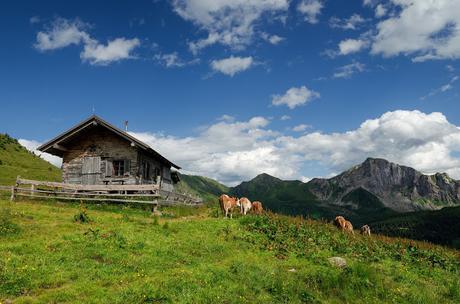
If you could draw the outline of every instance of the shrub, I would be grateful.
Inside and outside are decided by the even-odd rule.
[[[80,209],[78,213],[74,215],[74,220],[75,222],[84,223],[88,223],[92,222],[92,221],[87,212],[86,206],[85,208],[82,203],[80,206]]]

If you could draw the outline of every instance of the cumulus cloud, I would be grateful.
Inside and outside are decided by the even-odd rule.
[[[402,54],[414,56],[413,61],[418,62],[435,59],[455,59],[460,58],[460,1],[451,1],[447,0],[435,1],[391,0],[391,3],[399,9],[397,14],[379,22],[377,26],[377,33],[374,38],[372,49],[372,54],[381,54],[386,57],[394,56]]]
[[[147,132],[143,133],[130,133],[134,136],[147,143],[164,155],[178,163],[184,168],[184,172],[208,176],[230,185],[238,184],[241,180],[251,178],[262,172],[266,172],[273,175],[287,178],[293,175],[295,167],[285,167],[280,165],[282,158],[276,147],[272,144],[277,133],[266,128],[270,121],[263,117],[254,117],[246,121],[220,121],[208,127],[195,137],[177,137]]]
[[[280,120],[284,121],[292,119],[290,118],[292,117],[288,115],[285,115],[281,116]]]
[[[95,41],[85,44],[84,49],[80,56],[83,61],[87,61],[94,65],[106,65],[112,62],[117,61],[124,59],[133,58],[131,54],[134,49],[140,45],[140,40],[136,38],[132,39],[118,38],[107,42],[107,45],[101,44]]]
[[[305,21],[309,23],[314,24],[318,23],[318,18],[321,13],[322,7],[323,9],[323,4],[321,1],[317,0],[303,0],[298,4],[297,9],[303,16]]]
[[[163,65],[168,68],[178,68],[185,67],[185,66],[199,63],[201,61],[197,58],[189,61],[186,61],[179,57],[178,53],[176,52],[172,52],[174,53],[164,54],[157,54],[153,57],[159,64]]]
[[[265,16],[275,17],[287,12],[289,4],[289,0],[221,0],[217,1],[213,0],[172,0],[174,10],[178,15],[184,19],[192,22],[202,30],[207,33],[207,37],[189,43],[190,50],[195,54],[204,48],[217,43],[227,46],[233,49],[243,49],[253,41],[254,34],[258,31],[256,27],[257,23]]]
[[[34,140],[20,139],[19,138],[18,142],[27,149],[57,167],[61,167],[62,163],[62,159],[56,156],[36,150],[42,143],[39,142]]]
[[[312,127],[313,126],[305,124],[301,124],[299,125],[298,125],[292,128],[293,131],[298,132],[303,132]]]
[[[365,69],[365,65],[359,62],[355,62],[350,64],[342,66],[336,69],[335,73],[333,74],[333,78],[349,78],[354,74],[363,72]]]
[[[89,42],[91,39],[89,35],[84,31],[90,26],[88,24],[84,23],[79,20],[70,21],[66,19],[61,18],[57,18],[51,25],[52,26],[47,26],[45,31],[39,31],[36,36],[36,42],[34,46],[37,50],[44,51],[53,50],[63,48],[72,45],[78,45],[83,42]]]
[[[367,120],[355,129],[334,133],[314,132],[304,133],[298,136],[289,136],[269,129],[270,120],[259,116],[243,121],[236,121],[232,119],[224,119],[204,128],[195,136],[181,137],[173,136],[162,133],[140,132],[130,134],[149,144],[151,147],[183,167],[183,172],[211,177],[229,185],[234,185],[244,180],[248,180],[263,172],[282,178],[308,180],[312,173],[302,171],[302,166],[307,163],[309,168],[313,163],[323,167],[327,177],[333,174],[347,169],[363,161],[368,157],[379,157],[404,165],[410,166],[425,173],[446,172],[454,178],[460,179],[460,127],[450,123],[444,115],[438,112],[424,113],[416,110],[412,111],[398,110],[385,113],[379,117]],[[21,139],[20,143],[34,152],[39,142]],[[59,167],[60,163],[59,158],[48,159]],[[47,154],[41,154],[47,160]]]
[[[282,95],[272,95],[272,105],[278,106],[285,105],[289,107],[290,109],[294,109],[295,107],[303,105],[315,99],[320,97],[319,93],[309,89],[305,85],[300,87],[293,87],[289,89]]]
[[[318,132],[311,133],[298,137],[286,137],[278,139],[278,147],[288,155],[297,154],[305,160],[317,160],[334,171],[339,172],[361,162],[368,157],[381,157],[397,163],[413,167],[425,173],[446,172],[456,178],[460,178],[460,159],[452,155],[460,150],[460,128],[448,122],[445,116],[441,113],[437,112],[426,114],[419,111],[399,111],[385,113],[381,117],[364,121],[358,129],[342,133],[334,133],[326,134]]]
[[[269,129],[269,120],[262,117],[255,117],[245,121],[220,121],[203,129],[199,135],[187,137],[178,137],[148,132],[131,134],[142,140],[184,168],[184,172],[208,176],[230,185],[234,185],[244,180],[248,180],[263,172],[287,179],[302,179],[302,176],[312,176],[307,172],[302,172],[302,165],[316,163],[331,173],[341,172],[363,161],[368,157],[381,157],[400,164],[410,166],[425,173],[446,172],[455,178],[460,178],[460,160],[458,156],[460,149],[460,128],[450,123],[442,113],[435,112],[427,114],[419,111],[407,111],[400,110],[385,113],[380,117],[366,120],[357,129],[334,133],[312,132],[296,136],[287,136]]]
[[[219,60],[215,60],[211,61],[211,68],[215,71],[220,72],[224,74],[232,77],[236,74],[240,72],[244,71],[250,68],[253,64],[253,57],[237,57],[231,56],[231,57]]]
[[[286,38],[281,37],[277,35],[271,35],[267,33],[262,33],[261,36],[263,39],[272,44],[275,45],[279,44],[279,43],[285,39]]]
[[[375,16],[378,18],[380,18],[386,15],[387,11],[387,10],[383,4],[378,4],[375,9]]]
[[[331,28],[337,28],[345,30],[356,30],[363,24],[367,21],[367,20],[360,15],[358,14],[354,14],[348,18],[342,19],[335,17],[331,17],[329,21],[329,24]]]
[[[358,52],[367,47],[368,46],[368,42],[364,40],[360,39],[348,39],[341,41],[339,44],[339,54],[342,55],[346,55]]]
[[[37,32],[35,48],[40,51],[49,51],[64,48],[73,45],[83,45],[83,50],[80,54],[81,59],[95,65],[104,65],[125,59],[134,58],[132,54],[133,50],[141,44],[138,38],[129,39],[123,38],[118,38],[108,41],[106,46],[95,39],[91,38],[87,31],[91,26],[77,19],[72,21],[62,18],[58,18],[50,25],[46,26],[45,30]]]

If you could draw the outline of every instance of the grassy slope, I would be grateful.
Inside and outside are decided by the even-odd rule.
[[[424,211],[401,214],[394,216],[382,221],[378,221],[371,224],[374,230],[385,235],[403,237],[422,240],[426,240],[433,242],[451,246],[460,249],[460,207],[452,207],[434,211]]]
[[[18,175],[24,178],[40,180],[59,181],[61,180],[61,171],[53,165],[33,154],[23,147],[14,139],[4,134],[0,134],[0,185],[13,185]]]
[[[181,182],[176,185],[176,190],[180,192],[190,193],[201,197],[207,202],[216,202],[218,197],[223,193],[228,193],[229,189],[228,187],[212,179],[206,177],[190,175],[180,174]]]
[[[358,235],[353,237],[340,233],[330,225],[319,222],[272,216],[227,220],[208,217],[209,209],[193,212],[189,209],[172,210],[175,214],[190,215],[186,218],[168,216],[156,220],[145,211],[119,207],[91,206],[87,213],[95,221],[89,224],[75,223],[72,218],[80,211],[76,204],[32,202],[9,203],[0,200],[0,303],[7,299],[20,303],[286,303],[459,303],[460,297],[458,253],[444,248],[380,237],[365,238]],[[327,257],[340,256],[347,258],[349,267],[342,270],[329,265]]]
[[[306,184],[299,181],[284,181],[265,174],[261,174],[249,182],[245,182],[229,190],[234,194],[238,196],[247,196],[251,201],[258,200],[264,204],[264,207],[275,212],[280,212],[285,214],[298,215],[310,215],[314,217],[321,215],[328,211],[321,208],[318,204],[314,195],[309,190]]]

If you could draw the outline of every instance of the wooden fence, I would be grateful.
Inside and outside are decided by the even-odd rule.
[[[86,201],[101,202],[130,203],[149,204],[154,206],[163,205],[191,205],[196,206],[202,204],[202,199],[184,194],[163,190],[156,184],[134,185],[90,185],[70,184],[54,182],[29,180],[18,177],[14,186],[6,187],[1,185],[0,190],[10,189],[11,193],[10,201],[12,201],[19,197],[39,198],[48,199]]]

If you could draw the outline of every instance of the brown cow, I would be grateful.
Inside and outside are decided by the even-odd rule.
[[[252,210],[254,214],[262,214],[263,212],[263,207],[261,202],[259,201],[254,201],[252,204]]]
[[[241,214],[246,215],[248,211],[252,208],[252,205],[249,199],[245,197],[243,197],[239,199],[240,208]]]
[[[343,231],[346,231],[351,233],[354,234],[353,227],[353,225],[342,216],[337,216],[334,221],[334,223],[337,227]]]
[[[365,225],[361,227],[360,232],[362,235],[371,236],[371,231],[369,226],[367,225]]]
[[[224,214],[224,217],[227,218],[229,213],[230,213],[230,218],[232,218],[232,209],[240,206],[239,201],[236,197],[231,197],[225,194],[223,194],[219,197],[219,201],[221,209]]]

